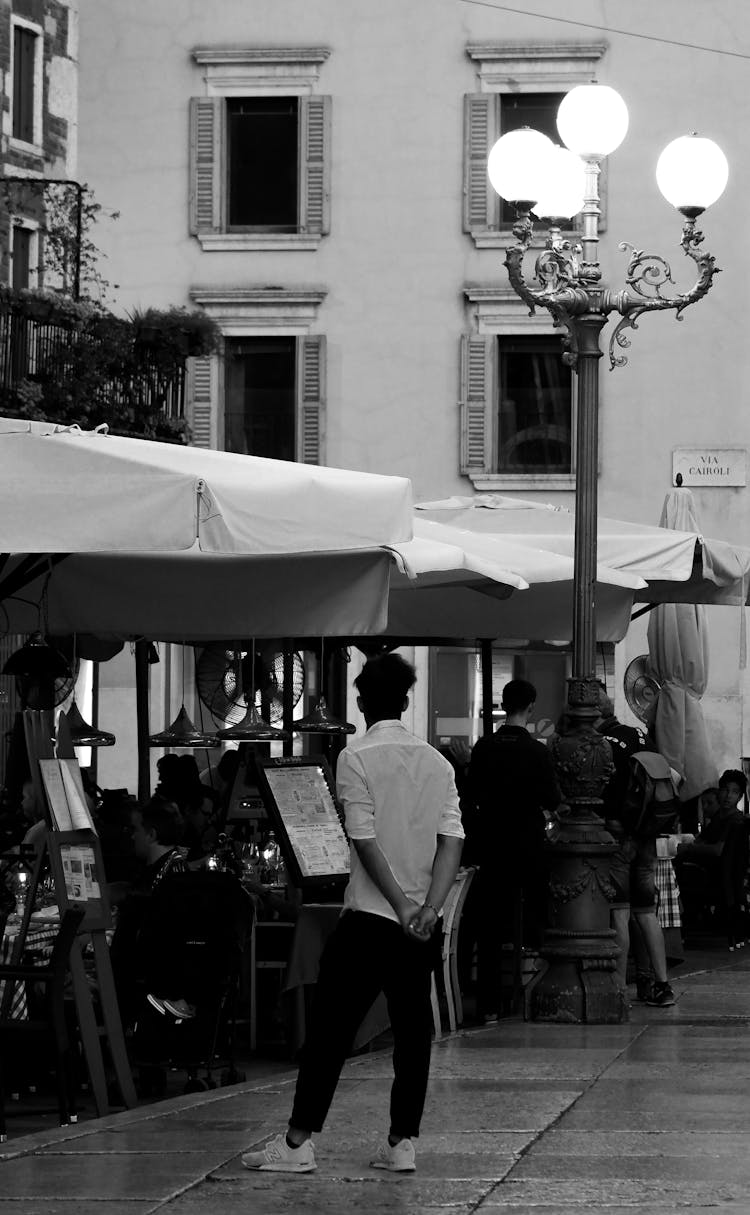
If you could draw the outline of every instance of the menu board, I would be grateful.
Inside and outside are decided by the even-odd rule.
[[[81,929],[87,931],[111,927],[106,883],[99,840],[94,832],[87,830],[59,831],[48,831],[47,843],[57,899],[61,912],[71,906],[85,909],[85,917]]]
[[[349,845],[334,795],[332,778],[326,760],[321,756],[259,759],[259,784],[266,797],[267,808],[278,832],[280,844],[293,877],[300,886],[323,883],[348,877],[350,866]]]

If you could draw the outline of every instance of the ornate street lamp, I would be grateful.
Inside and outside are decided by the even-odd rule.
[[[659,157],[656,180],[664,196],[685,216],[680,247],[699,269],[691,291],[668,294],[674,282],[668,261],[623,242],[619,248],[630,253],[623,290],[613,291],[604,286],[598,256],[599,185],[600,161],[619,146],[628,130],[627,106],[613,89],[595,84],[575,87],[561,102],[556,125],[568,151],[557,149],[540,133],[526,129],[502,135],[489,154],[488,173],[495,190],[516,208],[515,242],[506,252],[505,263],[513,290],[534,310],[539,305],[550,311],[555,325],[563,329],[563,359],[577,372],[576,481],[572,678],[568,682],[567,717],[571,728],[553,743],[553,753],[567,809],[552,837],[551,922],[541,952],[550,967],[532,990],[532,1017],[558,1021],[616,1022],[628,1019],[624,998],[615,981],[616,946],[609,925],[609,860],[615,846],[599,815],[602,791],[612,769],[610,746],[592,727],[598,715],[595,655],[595,595],[597,542],[598,362],[601,357],[600,334],[611,313],[620,314],[608,343],[611,368],[626,364],[627,333],[645,312],[672,310],[678,315],[708,292],[717,269],[713,256],[699,250],[704,236],[695,227],[697,217],[722,194],[729,174],[726,159],[714,142],[694,135],[675,140]],[[533,237],[532,212],[550,224],[545,249],[538,255],[531,284],[524,279],[523,262]],[[562,237],[561,225],[581,211],[583,224],[580,246]]]

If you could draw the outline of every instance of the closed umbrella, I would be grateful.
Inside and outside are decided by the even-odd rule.
[[[698,603],[660,603],[652,611],[648,629],[649,661],[654,674],[661,686],[655,709],[654,727],[657,747],[668,761],[683,777],[679,795],[686,802],[717,783],[718,769],[711,752],[701,700],[708,682],[709,656],[705,607]],[[660,526],[686,532],[700,532],[693,495],[688,489],[677,487],[667,495],[660,520]]]

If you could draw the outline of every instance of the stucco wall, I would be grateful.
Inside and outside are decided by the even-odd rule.
[[[616,248],[619,240],[668,256],[681,290],[695,277],[679,248],[681,221],[657,191],[653,167],[669,140],[694,129],[720,142],[732,169],[728,191],[703,219],[706,242],[723,270],[710,294],[677,324],[671,314],[642,318],[625,368],[610,372],[602,361],[600,511],[606,514],[655,524],[671,480],[671,452],[675,446],[749,447],[750,417],[744,400],[750,345],[745,339],[746,246],[742,239],[750,171],[745,144],[750,118],[746,60],[728,52],[750,53],[750,9],[744,0],[633,0],[625,7],[613,0],[568,0],[564,23],[452,0],[384,0],[376,5],[316,0],[218,0],[211,5],[183,0],[81,0],[80,172],[105,208],[120,210],[122,219],[101,232],[108,277],[119,284],[119,308],[188,302],[190,289],[200,285],[321,284],[329,291],[315,327],[328,338],[327,463],[412,477],[417,499],[471,492],[471,483],[458,474],[458,338],[470,326],[461,290],[465,283],[505,281],[500,253],[476,248],[462,229],[462,96],[477,89],[475,70],[464,49],[470,40],[602,40],[609,44],[598,79],[616,86],[630,106],[630,132],[608,167],[607,229],[600,247],[608,284],[620,287],[628,257]],[[320,90],[333,96],[332,225],[316,252],[205,253],[187,231],[188,99],[204,89],[190,52],[196,45],[327,45],[332,53],[321,69]],[[716,609],[710,615],[713,666],[705,703],[721,764],[750,751],[740,694],[749,681],[739,665],[739,618]],[[706,534],[750,545],[747,489],[696,490],[696,504]],[[646,649],[637,628],[624,644],[625,659]],[[560,17],[560,5],[537,0],[528,8]]]

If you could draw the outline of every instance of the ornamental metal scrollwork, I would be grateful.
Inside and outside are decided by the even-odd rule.
[[[554,903],[564,905],[578,898],[591,884],[593,878],[602,893],[609,902],[614,902],[617,893],[608,876],[598,868],[586,862],[583,870],[575,880],[568,882],[560,882],[551,877],[549,885],[550,894]]]
[[[620,250],[631,250],[631,259],[627,268],[626,279],[629,288],[636,292],[637,299],[623,291],[612,297],[613,308],[623,314],[612,334],[609,343],[610,368],[625,366],[628,356],[616,354],[615,348],[626,349],[632,345],[624,330],[638,328],[637,321],[642,314],[650,311],[675,310],[676,320],[682,320],[682,313],[690,305],[705,296],[711,287],[714,275],[720,272],[712,255],[699,250],[705,236],[695,228],[695,219],[685,221],[680,244],[685,254],[695,262],[699,273],[691,291],[669,296],[663,294],[662,290],[668,282],[674,284],[669,263],[658,254],[645,254],[627,242],[620,242]]]

